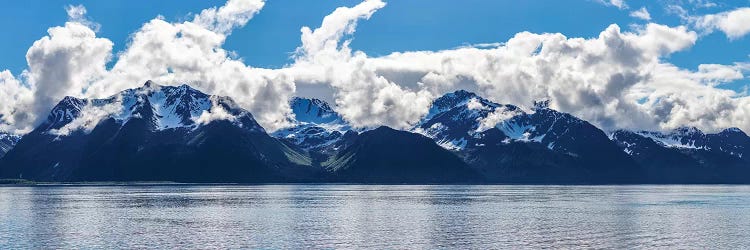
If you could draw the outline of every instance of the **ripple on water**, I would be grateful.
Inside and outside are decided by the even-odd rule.
[[[0,249],[31,248],[184,248],[200,246],[224,248],[631,248],[637,246],[649,248],[750,248],[750,186],[500,186],[344,185],[195,186],[182,185],[108,186],[0,187]]]

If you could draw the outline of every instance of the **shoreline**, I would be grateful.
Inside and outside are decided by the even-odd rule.
[[[89,182],[85,181],[79,182],[40,182],[23,179],[0,179],[0,187],[63,187],[110,186],[273,186],[296,185],[309,185],[330,186],[337,185],[344,186],[351,185],[374,186],[392,185],[393,186],[454,186],[458,185],[463,186],[678,186],[741,186],[750,185],[750,183],[382,183],[328,182],[280,182],[258,183],[225,183],[221,182],[211,183],[200,183],[165,181],[93,181]]]

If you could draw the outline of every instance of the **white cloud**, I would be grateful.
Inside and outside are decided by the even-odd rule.
[[[711,0],[676,0],[671,2],[683,5],[684,5],[690,8],[696,9],[707,8],[711,8],[719,6],[720,5]]]
[[[83,20],[85,19],[85,15],[87,12],[86,8],[82,5],[69,5],[65,7],[69,20],[75,21],[78,20]]]
[[[161,84],[172,85],[186,83],[202,91],[217,95],[230,96],[243,107],[251,111],[260,124],[267,129],[272,130],[288,125],[289,108],[288,101],[294,93],[295,85],[291,78],[281,71],[250,67],[238,59],[233,58],[230,52],[222,48],[226,38],[233,28],[242,27],[263,6],[263,2],[251,0],[242,1],[230,0],[225,6],[204,10],[191,21],[179,23],[171,23],[159,18],[154,19],[145,24],[132,35],[132,40],[126,50],[122,52],[113,67],[104,77],[93,84],[88,94],[94,96],[104,97],[126,88],[136,87],[150,79]]]
[[[492,128],[503,122],[516,116],[521,112],[508,110],[505,106],[502,106],[497,108],[491,113],[486,117],[480,120],[480,126],[476,130],[476,132],[482,132]]]
[[[660,65],[660,58],[693,45],[698,36],[684,27],[669,27],[651,23],[636,33],[623,33],[618,26],[612,25],[594,39],[568,38],[561,34],[536,34],[525,32],[519,33],[499,47],[490,49],[464,48],[433,52],[415,52],[397,53],[369,60],[379,72],[389,72],[388,75],[408,74],[424,76],[416,84],[401,82],[400,85],[416,86],[421,90],[426,90],[435,95],[459,88],[474,88],[482,95],[498,102],[530,106],[533,100],[550,99],[554,108],[577,115],[607,129],[618,127],[656,128],[660,123],[648,113],[648,108],[638,104],[637,99],[649,92],[638,93],[641,87],[657,84],[649,81],[656,65]],[[389,77],[397,81],[399,77]]]
[[[701,81],[709,85],[715,86],[724,83],[730,82],[736,80],[743,79],[744,77],[741,71],[741,66],[732,66],[717,64],[700,64],[698,67],[698,71],[694,75],[696,80]]]
[[[742,7],[734,10],[713,14],[696,17],[688,17],[689,20],[698,28],[703,30],[708,33],[712,32],[715,30],[719,30],[726,34],[727,37],[731,39],[736,39],[746,35],[746,34],[750,33],[750,7]]]
[[[641,8],[630,13],[630,16],[636,18],[647,21],[651,20],[651,16],[647,9],[644,7]]]
[[[717,7],[718,5],[718,4],[712,1],[708,0],[689,0],[690,3],[694,6],[698,8],[708,8]]]
[[[210,110],[206,111],[205,109],[200,116],[192,118],[197,125],[205,125],[210,123],[213,121],[221,120],[236,121],[236,117],[226,111],[223,106],[219,104],[217,99],[213,96],[211,100],[212,104]]]
[[[628,7],[627,6],[624,1],[625,0],[612,0],[608,1],[614,6],[620,9],[624,9]]]
[[[86,13],[84,6],[70,6],[66,9],[70,14],[70,21],[63,27],[49,28],[49,35],[35,42],[28,52],[29,69],[22,74],[33,96],[30,100],[31,104],[17,103],[12,106],[32,106],[32,110],[24,110],[36,118],[24,123],[12,123],[15,127],[26,130],[40,122],[55,103],[67,95],[83,97],[106,97],[125,89],[139,86],[149,79],[166,84],[190,83],[194,87],[213,94],[230,96],[253,113],[260,123],[267,128],[273,129],[286,125],[289,109],[287,101],[294,92],[295,86],[291,79],[278,71],[249,67],[221,47],[232,29],[245,25],[249,19],[263,7],[264,2],[255,0],[230,0],[223,7],[207,9],[195,16],[194,20],[180,23],[170,23],[158,17],[148,22],[131,36],[131,41],[126,49],[118,54],[117,60],[110,71],[104,67],[111,56],[112,42],[104,38],[97,38],[95,32],[81,19]],[[8,125],[11,119],[3,118]]]
[[[605,5],[615,7],[619,9],[627,9],[628,7],[628,6],[624,0],[595,0],[598,2]]]
[[[51,134],[61,136],[66,136],[73,132],[82,130],[85,133],[89,133],[98,125],[100,121],[111,116],[113,114],[119,114],[124,110],[121,101],[121,96],[117,96],[118,100],[111,103],[99,106],[91,103],[86,104],[80,111],[80,116],[64,126],[58,129],[49,130]]]
[[[86,17],[87,9],[82,5],[69,5],[65,7],[67,13],[69,22],[73,22],[85,25],[97,33],[100,28],[100,24],[91,21]]]
[[[33,96],[32,90],[25,86],[11,74],[8,70],[0,71],[0,100],[4,100],[0,104],[0,131],[19,133],[24,133],[32,130],[31,126],[25,124],[32,124],[35,117],[33,113],[29,112]]]
[[[425,90],[412,91],[388,80],[377,72],[369,57],[362,52],[353,52],[349,46],[349,40],[341,41],[344,36],[354,32],[358,20],[370,18],[376,10],[384,7],[385,3],[379,0],[372,0],[363,2],[351,8],[345,7],[338,8],[332,13],[324,18],[320,27],[314,30],[307,27],[301,29],[302,34],[301,38],[302,44],[297,50],[294,63],[291,67],[281,70],[294,76],[296,83],[329,84],[333,87],[335,100],[340,113],[355,126],[368,126],[387,125],[398,128],[410,127],[417,118],[426,113],[433,94]]]
[[[174,23],[158,18],[149,21],[133,34],[127,48],[121,52],[110,71],[103,67],[111,55],[111,41],[97,37],[89,27],[72,21],[65,26],[50,29],[50,36],[38,40],[29,51],[29,68],[19,80],[6,71],[0,74],[0,97],[9,97],[13,104],[0,107],[4,124],[27,129],[65,95],[103,97],[140,85],[148,79],[165,84],[185,83],[210,94],[230,96],[253,114],[260,124],[270,131],[288,125],[290,109],[287,102],[299,85],[320,86],[330,90],[338,112],[355,126],[387,125],[398,128],[408,128],[427,112],[431,101],[444,93],[458,89],[468,89],[496,102],[530,106],[533,100],[550,99],[550,107],[579,116],[603,128],[664,129],[687,125],[712,130],[734,126],[750,131],[750,99],[734,91],[715,88],[719,84],[743,78],[741,65],[703,64],[695,71],[682,69],[665,61],[673,53],[691,48],[699,36],[684,26],[672,27],[650,23],[630,32],[623,32],[618,25],[610,25],[595,38],[566,37],[562,34],[521,32],[506,41],[500,41],[487,46],[468,46],[439,51],[409,51],[374,57],[351,48],[349,37],[354,34],[358,21],[369,19],[386,4],[378,0],[365,1],[353,7],[341,7],[325,17],[319,28],[302,27],[301,43],[294,56],[294,63],[280,69],[265,69],[248,66],[221,47],[233,29],[243,26],[264,5],[261,1],[231,1],[221,7],[204,10],[191,21]],[[211,110],[201,121],[224,117],[220,110]],[[501,111],[488,121],[488,125],[504,117]]]
[[[203,10],[201,13],[195,16],[193,23],[198,24],[212,31],[224,34],[228,34],[235,28],[244,26],[250,19],[262,9],[265,4],[262,0],[229,0],[225,5],[218,8],[215,7]]]
[[[479,101],[475,98],[471,98],[469,102],[467,102],[467,108],[471,110],[481,110],[485,108],[485,106]]]
[[[25,111],[35,118],[26,120],[29,123],[13,123],[20,129],[25,129],[39,122],[46,117],[46,113],[60,100],[67,95],[79,96],[88,87],[90,82],[103,76],[106,72],[105,65],[110,59],[112,46],[112,42],[107,39],[96,37],[94,31],[84,25],[74,22],[69,22],[61,27],[53,27],[48,30],[48,35],[36,41],[29,49],[26,55],[28,67],[22,74],[34,97],[24,100],[31,103],[23,103],[18,105],[27,106],[32,109]]]
[[[358,19],[368,19],[379,9],[384,7],[385,3],[379,0],[367,0],[354,7],[340,7],[334,10],[334,12],[325,17],[320,27],[313,31],[308,27],[301,27],[301,35],[302,46],[297,50],[298,56],[315,56],[327,52],[335,52],[343,35],[351,34],[355,31]],[[346,41],[343,46],[347,47]]]

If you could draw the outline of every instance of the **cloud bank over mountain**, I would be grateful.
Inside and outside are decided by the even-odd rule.
[[[234,53],[222,47],[232,31],[247,24],[265,6],[262,0],[229,0],[225,5],[204,10],[188,21],[172,22],[156,16],[131,35],[131,41],[124,50],[113,54],[113,41],[97,36],[98,25],[85,19],[86,9],[82,6],[69,6],[69,21],[62,26],[49,28],[48,35],[33,43],[26,54],[28,68],[16,76],[7,70],[0,72],[0,130],[27,132],[42,121],[54,104],[65,96],[88,97],[107,97],[124,89],[138,87],[148,80],[167,85],[186,83],[204,92],[232,97],[238,104],[252,112],[260,124],[270,131],[289,126],[291,111],[288,100],[295,95],[299,85],[316,85],[329,87],[339,113],[354,126],[386,125],[398,128],[410,127],[428,112],[430,102],[441,94],[458,89],[469,89],[496,102],[531,106],[535,100],[548,100],[551,108],[571,113],[607,130],[620,128],[637,129],[670,129],[682,126],[694,126],[709,131],[735,126],[750,131],[750,99],[743,93],[720,88],[722,84],[744,78],[745,64],[701,64],[697,70],[683,69],[668,62],[669,55],[689,49],[697,43],[701,34],[714,30],[725,32],[730,39],[744,36],[750,28],[750,22],[744,22],[744,9],[692,19],[683,26],[669,26],[653,23],[631,27],[628,32],[613,23],[596,37],[586,38],[569,37],[559,33],[534,33],[521,31],[508,40],[483,46],[472,46],[436,51],[405,51],[374,57],[350,47],[358,23],[377,16],[377,11],[388,6],[380,0],[369,0],[352,7],[341,7],[324,17],[319,27],[302,27],[299,46],[293,56],[293,63],[276,69],[254,67],[246,64]],[[618,8],[628,8],[623,1],[607,1]],[[650,20],[642,12],[637,18]]]

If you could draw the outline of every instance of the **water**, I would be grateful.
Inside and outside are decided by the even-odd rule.
[[[0,249],[33,248],[292,248],[376,248],[380,249],[423,248],[668,248],[721,248],[750,249],[750,186],[431,186],[285,185],[253,186],[203,186],[167,185],[163,186],[84,186],[0,187]]]

